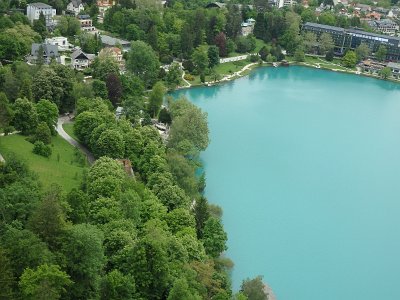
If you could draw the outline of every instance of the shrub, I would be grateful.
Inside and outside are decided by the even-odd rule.
[[[37,126],[34,137],[34,142],[36,141],[40,141],[44,143],[45,144],[50,144],[51,142],[51,133],[50,129],[46,123],[44,122],[42,122]]]
[[[36,141],[34,144],[33,153],[46,157],[48,157],[52,154],[52,150],[50,146],[49,145],[45,145],[42,141]]]
[[[166,64],[171,64],[173,61],[173,57],[170,55],[163,55],[162,57],[161,55],[160,61],[161,63]]]
[[[15,131],[15,128],[13,126],[9,125],[10,126],[6,126],[3,131],[4,131],[4,133],[6,136],[11,133]]]
[[[259,56],[257,55],[250,55],[250,62],[253,62],[251,63],[256,62],[259,60]]]
[[[327,52],[325,58],[327,61],[333,61],[334,57],[334,52],[331,50]]]
[[[193,75],[189,74],[185,74],[184,77],[185,80],[190,81],[194,81],[195,79],[195,77]]]
[[[259,54],[262,60],[266,61],[267,59],[268,54],[270,53],[270,49],[267,48],[269,47],[264,46],[260,49]]]

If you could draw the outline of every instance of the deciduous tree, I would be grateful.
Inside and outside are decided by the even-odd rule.
[[[342,62],[345,67],[348,67],[352,68],[356,65],[357,61],[357,57],[355,52],[350,50],[351,51],[347,51],[347,52],[344,57],[343,56]]]
[[[48,100],[44,99],[41,99],[36,105],[36,109],[38,117],[38,121],[41,122],[45,122],[50,130],[52,135],[56,135],[56,129],[58,117],[58,109],[57,105]]]
[[[22,132],[22,134],[29,134],[35,131],[38,121],[38,117],[35,105],[31,102],[25,98],[23,99],[17,99],[13,106],[14,113],[13,122],[14,127],[18,130]]]
[[[128,55],[127,65],[127,69],[140,78],[144,82],[146,86],[150,86],[156,82],[159,72],[159,68],[160,64],[157,56],[153,49],[149,45],[144,42],[140,41],[134,41],[131,46],[131,50]]]
[[[256,278],[252,279],[247,279],[242,282],[241,289],[242,293],[250,300],[267,300],[268,298],[267,294],[264,291],[264,284],[262,280],[262,276],[257,276]]]
[[[376,58],[380,61],[385,61],[386,59],[387,52],[387,48],[383,45],[380,45],[376,53],[375,54]]]
[[[223,228],[220,220],[211,216],[205,223],[203,231],[203,238],[202,238],[206,252],[209,255],[214,258],[217,258],[221,253],[227,249],[226,243],[227,239],[227,235]]]
[[[355,50],[355,52],[359,61],[364,59],[368,57],[369,56],[371,51],[366,43],[361,43]]]
[[[100,276],[104,264],[103,241],[104,237],[102,231],[97,228],[96,226],[87,224],[79,224],[71,226],[66,230],[61,251],[65,258],[66,269],[74,284],[70,287],[69,292],[70,297],[74,299],[93,299],[98,298],[99,294]]]
[[[25,299],[38,299],[55,300],[60,299],[62,294],[66,293],[66,287],[70,286],[73,282],[69,279],[71,278],[65,272],[61,271],[59,265],[49,265],[45,264],[40,266],[34,270],[29,268],[25,269],[25,270],[20,279],[19,284],[24,295]]]
[[[165,94],[165,88],[162,82],[157,82],[153,87],[152,91],[149,98],[148,110],[151,116],[153,117],[157,117],[162,105],[164,96]]]

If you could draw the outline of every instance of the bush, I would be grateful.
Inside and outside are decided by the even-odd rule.
[[[195,79],[195,77],[193,75],[189,74],[185,74],[184,77],[185,80],[190,81],[194,81]]]
[[[258,61],[259,60],[259,56],[257,55],[250,55],[249,59],[251,60],[249,61],[253,63]]]
[[[205,81],[205,75],[206,74],[202,73],[200,75],[200,80],[203,84]]]
[[[259,54],[262,60],[266,61],[267,59],[267,57],[270,52],[270,49],[269,51],[268,47],[264,46],[260,49]]]
[[[173,57],[169,55],[163,55],[162,57],[161,55],[160,61],[161,63],[166,64],[171,64],[173,61]]]
[[[334,52],[331,50],[332,51],[328,51],[326,54],[325,58],[326,60],[331,62],[332,60],[333,62],[334,56]]]
[[[240,37],[237,39],[236,46],[237,52],[242,53],[244,53],[249,52],[254,50],[256,46],[256,42],[255,38],[251,36],[246,36],[248,37]]]
[[[49,145],[45,145],[42,141],[36,141],[34,144],[33,153],[46,157],[47,157],[51,156],[52,152],[52,150],[50,146]]]
[[[12,126],[11,125],[4,127],[4,131],[3,129],[5,135],[7,136],[9,134],[15,131],[15,128]]]
[[[266,61],[271,63],[272,62],[276,62],[277,61],[276,57],[271,54],[268,54],[266,58]]]

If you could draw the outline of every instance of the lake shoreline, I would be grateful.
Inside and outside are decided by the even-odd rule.
[[[235,80],[249,75],[253,71],[259,68],[264,67],[280,67],[301,66],[314,69],[318,69],[325,70],[338,73],[342,73],[354,75],[359,75],[384,81],[387,81],[400,84],[400,80],[392,78],[384,79],[377,75],[370,74],[362,72],[352,71],[354,70],[333,69],[322,66],[317,67],[304,62],[289,62],[289,66],[274,66],[274,63],[265,63],[265,62],[261,64],[257,63],[250,63],[246,65],[240,70],[230,75],[226,75],[220,80],[202,83],[196,84],[190,84],[190,86],[184,86],[176,88],[175,91],[189,89],[197,87],[208,87],[212,86],[221,85]]]

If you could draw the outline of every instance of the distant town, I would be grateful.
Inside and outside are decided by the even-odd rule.
[[[303,39],[302,51],[307,55],[325,56],[326,51],[321,51],[319,36],[329,34],[328,45],[333,40],[333,56],[343,58],[348,50],[354,50],[361,45],[368,48],[366,55],[358,56],[356,64],[359,71],[377,75],[384,68],[390,68],[391,78],[395,79],[399,78],[400,40],[400,8],[392,3],[377,1],[366,4],[355,1],[340,0],[328,1],[316,1],[272,0],[264,1],[260,0],[251,3],[240,1],[211,2],[197,1],[199,7],[203,3],[203,9],[211,11],[216,10],[227,12],[236,11],[241,13],[229,26],[233,26],[235,42],[228,50],[219,48],[220,63],[234,62],[223,57],[237,56],[237,61],[247,59],[252,55],[260,56],[261,47],[252,46],[251,38],[255,36],[268,45],[280,44],[282,53],[294,56],[294,50],[287,47],[281,42],[283,34],[266,38],[259,34],[260,23],[269,21],[259,17],[260,12],[279,9],[284,13],[291,10],[300,16],[298,33]],[[67,66],[91,76],[90,67],[96,57],[111,57],[117,62],[122,73],[126,71],[125,63],[132,39],[142,39],[141,36],[150,34],[126,24],[125,30],[114,30],[115,16],[126,14],[128,8],[134,8],[136,4],[133,0],[129,6],[114,0],[85,1],[74,0],[63,6],[52,6],[41,2],[27,4],[25,10],[19,6],[3,5],[4,18],[23,13],[33,27],[43,38],[41,42],[36,41],[30,44],[30,51],[18,57],[30,64],[49,64],[53,62]],[[173,61],[178,62],[188,58],[181,50],[173,51],[160,58],[166,72]],[[153,0],[145,4],[154,9],[168,11],[175,1],[157,1]],[[220,79],[233,74],[238,68],[230,68],[229,73],[225,70],[213,78]],[[385,59],[377,59],[376,54],[382,45]],[[0,59],[5,64],[13,62],[4,54]],[[186,69],[185,75],[188,80],[192,78],[190,74],[194,70]],[[310,40],[304,39],[307,32],[316,36]],[[228,36],[222,36],[225,49]],[[146,28],[151,33],[157,26]],[[272,60],[279,60],[280,55],[276,54]],[[300,62],[305,61],[298,56],[295,61]],[[204,81],[209,82],[214,80],[209,76]],[[185,64],[180,64],[180,68],[184,69]],[[265,30],[271,30],[267,24]],[[122,32],[131,29],[131,33]],[[183,80],[182,85],[189,81]],[[245,45],[249,42],[250,46]]]

